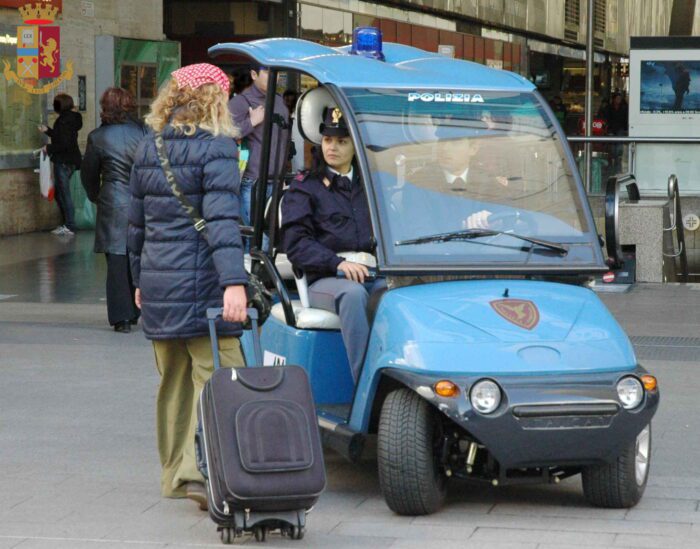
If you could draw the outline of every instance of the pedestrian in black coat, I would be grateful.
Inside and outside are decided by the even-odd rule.
[[[137,305],[141,307],[143,329],[147,338],[153,340],[157,368],[162,378],[157,399],[157,422],[158,444],[162,468],[161,493],[167,497],[189,497],[206,509],[206,491],[195,461],[194,437],[197,420],[196,406],[203,386],[214,370],[206,316],[207,307],[223,307],[223,320],[231,323],[219,325],[219,354],[223,366],[242,366],[244,362],[237,337],[241,334],[241,324],[246,318],[246,294],[247,274],[244,268],[242,243],[239,228],[240,205],[237,149],[234,139],[237,135],[227,105],[229,82],[224,72],[208,63],[179,68],[151,106],[146,122],[153,131],[139,145],[131,175],[128,244]],[[207,223],[205,229],[199,233],[168,182],[156,149],[156,137],[160,133],[177,186]]]
[[[54,165],[54,181],[56,201],[63,219],[63,224],[52,231],[55,235],[73,235],[76,228],[74,218],[74,208],[69,185],[71,176],[81,165],[81,155],[78,144],[78,133],[82,126],[82,116],[74,110],[74,102],[71,96],[66,94],[58,94],[55,98],[53,104],[54,111],[59,114],[52,129],[44,125],[37,126],[39,130],[51,138],[51,143],[45,147]]]
[[[81,169],[82,183],[89,199],[97,204],[97,209],[94,252],[105,254],[108,266],[106,292],[109,324],[118,332],[129,333],[131,323],[136,323],[139,313],[134,302],[134,289],[128,263],[127,251],[128,209],[130,196],[129,180],[136,150],[146,131],[143,125],[133,118],[135,107],[134,99],[128,91],[120,88],[108,88],[100,99],[102,125],[89,134],[87,146]]]

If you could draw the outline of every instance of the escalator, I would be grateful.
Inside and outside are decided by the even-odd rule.
[[[611,271],[601,280],[605,284],[630,285],[637,281],[636,277],[637,257],[635,246],[626,246],[621,244],[620,231],[620,189],[624,185],[628,194],[627,204],[637,204],[641,198],[635,178],[632,174],[621,174],[609,178],[606,185],[605,210],[605,246]],[[684,229],[682,219],[681,199],[676,176],[672,174],[668,180],[668,200],[662,204],[662,255],[660,259],[662,263],[663,282],[700,282],[700,273],[692,273],[689,269]]]

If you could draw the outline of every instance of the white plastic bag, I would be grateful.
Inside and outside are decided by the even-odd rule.
[[[48,154],[43,149],[39,151],[39,156],[40,162],[38,172],[39,174],[41,195],[49,201],[53,201],[55,192],[54,185],[53,167]]]

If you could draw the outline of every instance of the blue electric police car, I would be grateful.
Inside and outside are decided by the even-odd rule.
[[[386,279],[387,289],[370,297],[371,334],[359,382],[353,385],[336,314],[310,308],[303,273],[292,273],[279,250],[279,203],[283,200],[284,178],[277,178],[266,210],[264,185],[256,196],[252,257],[254,270],[264,271],[275,287],[277,302],[261,333],[266,364],[299,364],[309,372],[324,442],[351,459],[359,459],[367,437],[376,435],[379,479],[388,507],[402,515],[430,514],[442,505],[449,478],[472,479],[498,485],[532,482],[554,482],[581,473],[584,495],[594,506],[631,507],[639,501],[647,482],[651,452],[651,421],[660,400],[656,380],[639,365],[628,337],[590,288],[594,276],[607,270],[589,204],[566,139],[549,107],[530,82],[515,74],[397,44],[384,44],[373,30],[364,28],[353,46],[332,48],[302,40],[282,38],[213,46],[210,55],[236,54],[268,69],[271,84],[281,77],[312,86],[298,101],[293,130],[312,143],[321,142],[318,128],[323,108],[338,106],[346,116],[369,206],[376,247],[373,254],[346,254]],[[263,180],[274,176],[267,168],[270,138],[263,143]],[[268,85],[267,112],[272,112],[274,84]],[[264,122],[268,137],[275,122],[269,117]],[[263,251],[263,232],[270,238],[269,251]],[[252,356],[249,340],[244,341],[245,356]]]

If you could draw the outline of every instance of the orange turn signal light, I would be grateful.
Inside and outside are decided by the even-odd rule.
[[[657,380],[654,376],[650,375],[642,375],[641,380],[646,391],[654,391],[657,387]]]
[[[459,387],[451,381],[447,380],[442,380],[435,383],[434,388],[434,392],[438,395],[444,397],[456,397],[459,393]]]

